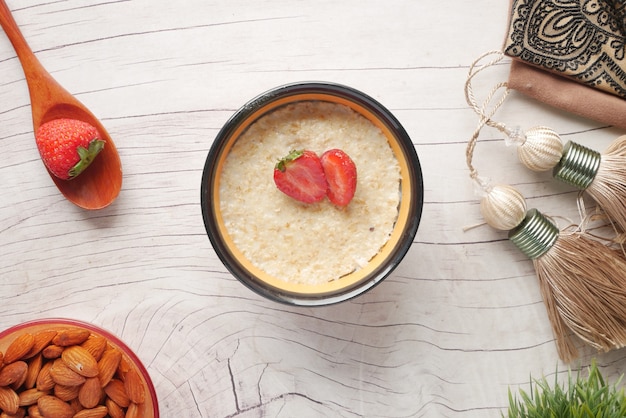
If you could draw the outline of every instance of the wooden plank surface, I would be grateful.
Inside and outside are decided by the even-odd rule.
[[[507,2],[494,0],[290,1],[168,1],[6,0],[31,47],[53,76],[100,117],[118,147],[124,167],[124,187],[115,204],[103,210],[87,213],[63,199],[45,171],[34,144],[27,87],[15,53],[4,35],[0,37],[0,329],[42,317],[69,317],[94,323],[120,336],[143,360],[157,389],[162,417],[353,416],[388,417],[499,417],[507,403],[507,390],[527,389],[529,376],[552,375],[560,364],[531,262],[508,242],[505,234],[486,227],[463,230],[482,221],[465,162],[465,146],[478,120],[464,101],[463,88],[469,64],[483,52],[501,47],[506,24]],[[200,208],[200,181],[206,155],[219,129],[239,106],[268,89],[290,82],[313,80],[337,82],[357,88],[379,100],[399,118],[412,138],[422,164],[425,187],[424,213],[416,239],[400,267],[383,283],[362,297],[327,308],[292,308],[263,299],[240,284],[218,260],[205,233]],[[483,175],[519,187],[532,205],[559,216],[577,218],[576,193],[543,174],[530,173],[517,162],[514,149],[505,147],[499,132],[485,131],[477,148],[476,164]],[[620,132],[564,113],[513,94],[499,114],[504,121],[525,126],[548,125],[567,137],[601,150]],[[625,370],[623,350],[598,356],[599,365],[611,380]],[[503,63],[484,78],[484,89],[506,78],[508,67]],[[588,365],[594,353],[586,352],[577,365]]]

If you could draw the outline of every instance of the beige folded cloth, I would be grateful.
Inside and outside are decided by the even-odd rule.
[[[587,118],[626,129],[626,62],[625,58],[626,32],[626,2],[619,0],[511,0],[508,30],[503,50],[506,55],[513,58],[509,78],[509,87],[553,106]]]
[[[509,87],[531,97],[554,107],[559,108],[577,115],[626,130],[626,100],[614,95],[585,85],[562,76],[555,75],[543,70],[514,59],[511,64],[508,83]]]

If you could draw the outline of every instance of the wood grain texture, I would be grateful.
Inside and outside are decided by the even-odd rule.
[[[483,226],[464,232],[464,227],[482,222],[465,164],[465,145],[478,121],[462,97],[468,66],[481,53],[502,46],[507,4],[501,0],[288,1],[169,1],[6,0],[29,43],[47,70],[101,119],[118,147],[124,168],[123,190],[113,206],[89,213],[62,199],[38,157],[32,131],[28,94],[22,70],[7,38],[0,34],[0,286],[0,329],[41,317],[68,317],[91,322],[118,335],[140,356],[154,380],[163,417],[480,417],[498,417],[507,405],[507,389],[528,388],[529,376],[553,375],[557,369],[565,378],[565,366],[558,362],[554,343],[531,263],[498,232]],[[412,138],[424,171],[425,203],[420,229],[404,261],[386,281],[362,297],[336,306],[313,309],[287,307],[260,298],[232,277],[217,258],[205,233],[200,208],[200,181],[206,155],[218,131],[236,109],[263,91],[288,82],[311,80],[339,82],[360,89],[383,103],[399,118]],[[576,193],[552,181],[548,174],[527,173],[517,162],[513,149],[506,148],[497,132],[485,131],[477,148],[476,165],[483,175],[519,187],[531,204],[549,213],[576,219]],[[505,122],[525,126],[545,124],[571,139],[604,150],[619,131],[548,108],[513,94],[499,115]],[[616,379],[625,369],[624,351],[597,356],[608,379]],[[507,76],[504,64],[488,74],[486,88]],[[587,366],[595,353],[585,352],[579,366]]]

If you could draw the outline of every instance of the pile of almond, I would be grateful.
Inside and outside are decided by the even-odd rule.
[[[42,417],[47,418],[127,418],[144,417],[146,387],[138,371],[127,357],[104,337],[83,328],[70,327],[59,330],[48,330],[22,334],[13,340],[4,353],[0,353],[0,418]]]

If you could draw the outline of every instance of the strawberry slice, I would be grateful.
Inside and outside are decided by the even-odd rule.
[[[304,150],[292,150],[288,155],[278,161],[274,169],[274,181],[278,189],[287,195],[299,201],[306,203],[313,203],[321,201],[327,194],[328,186],[320,159],[314,151]]]
[[[332,149],[323,153],[320,159],[328,185],[328,190],[327,194],[330,202],[338,206],[345,206],[349,204],[355,194],[357,182],[357,173],[356,166],[351,158],[343,151],[339,149]]]

